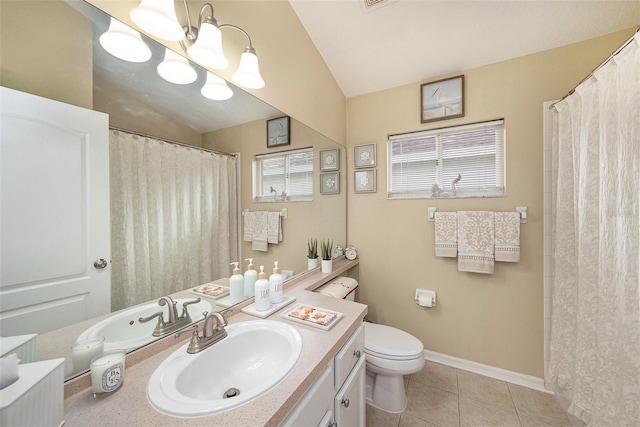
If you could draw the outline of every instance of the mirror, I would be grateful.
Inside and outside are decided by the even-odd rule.
[[[340,192],[336,194],[320,194],[319,152],[328,149],[339,148],[341,170],[346,171],[346,149],[296,120],[295,111],[283,113],[229,83],[235,95],[230,100],[217,102],[202,97],[199,90],[206,76],[206,71],[194,64],[199,77],[194,84],[182,86],[174,85],[161,79],[155,71],[165,48],[145,37],[146,43],[152,48],[153,57],[148,64],[127,63],[105,53],[94,39],[108,28],[109,16],[83,1],[50,1],[3,2],[0,27],[2,43],[1,84],[6,87],[110,114],[110,125],[137,133],[240,155],[240,209],[278,211],[286,207],[289,215],[282,221],[283,241],[277,245],[270,245],[268,252],[253,252],[249,242],[240,242],[241,259],[252,257],[256,266],[263,265],[268,273],[276,260],[281,268],[298,274],[306,270],[307,240],[312,237],[333,239],[335,244],[346,245],[346,173],[340,174]],[[252,201],[252,162],[257,154],[279,151],[266,148],[266,120],[285,115],[291,116],[291,145],[285,149],[314,147],[314,194],[312,202],[258,204]],[[112,313],[38,335],[36,343],[38,360],[67,357],[66,377],[70,378],[82,372],[74,372],[71,363],[71,346],[82,332],[101,321],[116,316]],[[201,283],[189,283],[184,286],[185,291],[175,294],[175,298],[192,298],[186,290]],[[12,335],[11,331],[2,330],[2,336]],[[230,268],[223,278],[232,274]],[[243,272],[247,263],[241,262]],[[0,286],[0,294],[7,289]],[[157,300],[140,303],[153,303]]]

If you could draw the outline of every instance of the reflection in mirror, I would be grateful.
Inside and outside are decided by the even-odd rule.
[[[157,75],[156,68],[165,57],[165,47],[142,36],[152,53],[151,59],[144,63],[130,63],[115,58],[103,50],[96,39],[109,27],[109,17],[83,1],[49,1],[3,2],[0,28],[2,41],[1,82],[3,86],[108,114],[109,125],[134,133],[238,155],[239,169],[238,203],[236,217],[238,239],[236,259],[228,259],[223,262],[240,261],[243,272],[246,268],[243,258],[253,257],[256,266],[263,265],[269,273],[276,260],[282,269],[300,273],[306,270],[306,242],[309,237],[333,238],[335,242],[346,243],[346,176],[341,177],[342,193],[335,195],[319,195],[317,162],[320,150],[339,147],[342,165],[346,163],[345,149],[292,118],[291,129],[292,148],[313,146],[314,150],[314,195],[313,202],[257,205],[251,199],[251,165],[256,155],[278,150],[266,148],[266,120],[284,114],[230,84],[233,96],[225,101],[214,101],[203,97],[200,90],[207,80],[207,71],[192,63],[198,77],[194,83],[180,86],[169,83]],[[105,300],[113,312],[84,320],[74,319],[74,323],[51,332],[44,332],[48,326],[59,327],[52,322],[40,322],[32,328],[10,330],[4,327],[16,313],[7,304],[7,296],[18,288],[3,279],[0,285],[1,335],[5,337],[39,332],[35,345],[38,359],[67,358],[66,378],[80,373],[73,369],[71,347],[82,334],[108,335],[110,340],[128,348],[139,346],[133,326],[141,326],[138,320],[163,310],[166,321],[168,307],[158,305],[159,298],[170,293],[180,311],[183,302],[199,297],[188,290],[204,283],[202,279],[173,283],[175,289],[157,289],[136,299],[116,304]],[[244,209],[278,211],[284,206],[288,208],[288,218],[282,222],[283,241],[264,252],[253,251],[251,243],[242,241],[240,210]],[[212,280],[225,285],[232,268],[227,264]],[[133,306],[152,307],[157,311],[147,314],[126,311]],[[202,298],[214,309],[225,308],[216,298]],[[38,304],[29,305],[28,300],[20,311],[28,314],[38,309]],[[74,310],[69,310],[62,304],[63,317],[79,314]],[[112,277],[112,294],[122,283]],[[109,260],[119,259],[112,246],[111,256],[99,256]],[[135,200],[147,196],[122,192]],[[122,224],[111,218],[111,228],[118,227]],[[38,286],[31,283],[25,287],[32,291]],[[155,329],[156,320],[144,323]],[[9,162],[3,149],[2,163]],[[112,273],[113,263],[103,270]],[[7,188],[3,182],[3,197]]]

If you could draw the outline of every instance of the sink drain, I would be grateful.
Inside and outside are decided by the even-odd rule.
[[[239,395],[240,393],[241,392],[237,389],[235,388],[231,388],[222,394],[224,399],[229,398],[235,397]]]

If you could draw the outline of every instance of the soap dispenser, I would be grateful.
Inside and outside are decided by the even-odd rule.
[[[264,266],[260,266],[260,272],[258,275],[258,279],[255,283],[255,300],[254,307],[256,311],[264,311],[269,309],[271,304],[270,300],[269,291],[269,282],[266,278],[266,274],[264,271]]]
[[[245,299],[244,292],[244,278],[239,267],[239,262],[233,262],[229,264],[234,266],[233,273],[229,280],[230,294],[230,303],[235,304]]]
[[[254,297],[254,289],[256,280],[258,275],[256,270],[254,268],[253,262],[253,258],[244,259],[249,262],[247,269],[244,274],[244,297]]]
[[[283,278],[278,267],[278,261],[274,262],[273,274],[269,278],[269,290],[270,300],[272,304],[276,304],[282,302],[283,298]]]

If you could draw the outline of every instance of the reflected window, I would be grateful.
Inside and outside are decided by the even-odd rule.
[[[253,198],[255,202],[277,202],[312,201],[313,189],[313,148],[294,150],[270,154],[257,155],[253,165]]]

